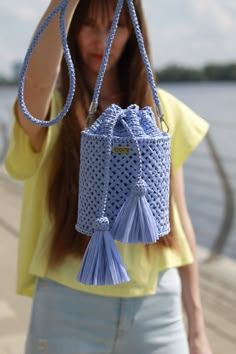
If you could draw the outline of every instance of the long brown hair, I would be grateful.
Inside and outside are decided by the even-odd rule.
[[[59,265],[67,255],[83,256],[89,241],[91,237],[78,233],[75,229],[77,214],[78,190],[80,155],[80,133],[83,128],[91,99],[91,92],[89,92],[83,73],[81,69],[79,48],[76,43],[76,38],[75,34],[79,31],[82,19],[86,18],[91,8],[95,11],[99,8],[105,15],[111,3],[115,6],[116,0],[109,0],[109,6],[107,0],[80,0],[72,20],[68,35],[68,42],[75,67],[77,87],[73,102],[69,112],[63,121],[59,138],[53,154],[53,164],[48,187],[48,205],[50,214],[53,222],[52,237],[49,252],[49,259],[48,264],[50,268]],[[143,62],[138,47],[136,38],[133,30],[131,29],[130,37],[118,64],[118,68],[121,90],[128,93],[123,98],[122,105],[124,107],[132,103],[137,103],[140,107],[149,106],[155,107],[150,87],[149,86]],[[142,32],[147,52],[150,59],[150,51],[146,25],[140,0],[135,0],[135,7]],[[62,61],[60,77],[60,89],[63,102],[65,102],[69,85],[69,78],[66,64],[64,58]],[[154,247],[176,247],[176,238],[169,234],[156,243]],[[128,26],[132,28],[127,6],[124,5],[123,14],[127,20]],[[154,245],[146,245],[147,250]],[[169,222],[172,223],[171,217]]]

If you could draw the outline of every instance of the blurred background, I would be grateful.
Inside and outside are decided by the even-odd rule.
[[[210,123],[211,129],[206,138],[188,160],[184,168],[186,184],[187,202],[197,236],[201,289],[208,334],[215,354],[227,353],[232,354],[236,353],[236,306],[236,236],[235,213],[236,175],[236,47],[235,39],[236,31],[236,0],[143,0],[151,42],[153,66],[156,72],[159,86],[169,91],[184,102]],[[31,300],[15,295],[15,280],[17,241],[20,216],[20,198],[22,191],[22,184],[9,180],[3,167],[3,162],[12,123],[12,105],[17,93],[17,83],[23,59],[36,24],[49,2],[45,0],[30,1],[30,0],[13,1],[1,0],[0,7],[0,243],[0,353],[23,353],[23,345],[28,322]]]

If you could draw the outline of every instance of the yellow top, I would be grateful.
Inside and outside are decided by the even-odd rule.
[[[50,224],[45,195],[47,179],[52,160],[50,155],[58,137],[61,124],[57,124],[49,128],[41,152],[35,153],[32,149],[28,137],[15,119],[5,164],[8,173],[14,178],[24,181],[24,187],[18,253],[17,278],[17,293],[28,296],[33,295],[36,276],[49,278],[71,288],[90,293],[107,296],[120,297],[129,297],[149,295],[156,291],[158,272],[165,269],[193,263],[193,257],[181,225],[176,207],[173,201],[174,226],[176,234],[182,247],[180,251],[165,248],[159,249],[151,246],[148,256],[143,244],[122,244],[117,241],[117,246],[122,257],[126,268],[131,278],[131,282],[110,286],[87,286],[78,282],[76,278],[80,265],[80,260],[74,256],[68,256],[61,266],[52,271],[46,268],[47,253],[50,237]],[[165,91],[160,89],[159,93],[166,120],[170,129],[172,144],[172,153],[173,174],[180,167],[188,156],[203,138],[208,129],[208,123],[197,115],[181,102]],[[61,98],[59,92],[54,92],[51,104],[51,117],[55,117],[61,109]]]

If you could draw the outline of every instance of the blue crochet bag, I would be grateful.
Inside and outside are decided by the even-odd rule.
[[[114,240],[126,243],[140,243],[147,244],[154,243],[161,237],[170,232],[169,218],[170,141],[170,135],[158,128],[151,106],[140,109],[135,103],[124,109],[112,103],[95,122],[81,133],[80,177],[79,182],[78,211],[76,230],[80,232],[92,236],[83,258],[77,280],[85,284],[96,285],[109,285],[122,283],[130,280],[116,246]],[[26,54],[21,74],[18,95],[21,108],[26,117],[36,124],[47,127],[56,123],[64,117],[69,109],[75,92],[75,73],[66,39],[65,18],[66,10],[69,0],[62,0],[60,4],[55,8],[38,30]],[[26,72],[33,51],[46,27],[59,11],[60,15],[61,38],[70,78],[70,84],[68,96],[62,111],[57,117],[49,121],[38,120],[29,113],[24,103],[24,84]],[[124,0],[118,0],[113,22],[106,46],[93,97],[87,121],[90,122],[97,110],[101,86],[107,65],[112,44],[117,28]],[[156,105],[157,115],[161,128],[164,119],[155,83],[132,0],[126,0],[153,95]]]
[[[169,220],[169,187],[170,165],[170,135],[162,131],[157,127],[154,114],[150,106],[141,109],[135,104],[130,105],[127,109],[123,109],[112,103],[90,127],[82,132],[81,141],[80,171],[78,209],[78,215],[76,227],[77,231],[92,236],[84,256],[78,278],[79,281],[86,284],[101,285],[115,284],[130,280],[118,252],[114,240],[126,243],[140,243],[147,244],[154,243],[161,237],[169,233],[170,229]],[[89,121],[95,113],[98,105],[100,91],[109,56],[112,43],[114,38],[123,4],[123,0],[119,0],[97,80],[88,118]],[[143,40],[135,10],[132,0],[127,0],[129,10],[153,94],[156,103],[158,116],[163,119],[154,79],[145,49]]]

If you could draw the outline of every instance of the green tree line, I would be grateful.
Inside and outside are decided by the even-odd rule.
[[[157,80],[161,82],[177,82],[200,81],[236,81],[236,63],[230,63],[228,64],[208,64],[203,67],[199,69],[177,65],[170,65],[164,68],[156,73]]]

